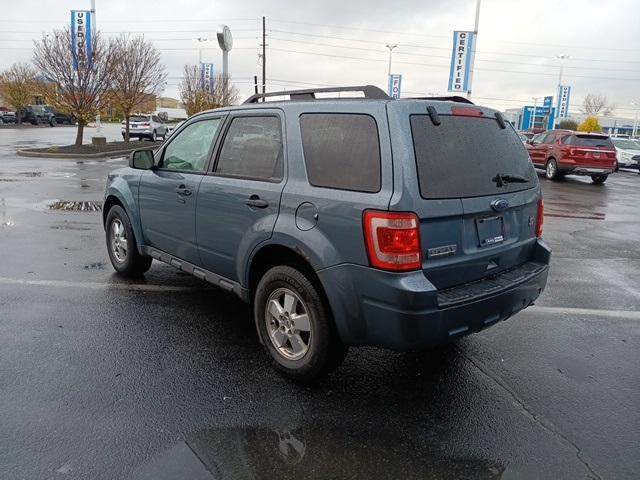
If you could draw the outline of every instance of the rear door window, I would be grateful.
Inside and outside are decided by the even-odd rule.
[[[219,174],[250,179],[278,182],[283,178],[284,169],[281,124],[279,117],[273,116],[241,116],[233,119],[226,134],[219,156],[215,171]]]
[[[614,145],[613,144],[608,136],[600,135],[584,135],[577,134],[575,137],[575,145],[585,147],[604,147],[613,149]]]
[[[420,192],[424,199],[439,199],[484,196],[519,191],[531,188],[537,185],[537,177],[526,150],[515,131],[509,127],[501,129],[495,119],[444,115],[440,116],[441,125],[434,125],[429,116],[420,114],[410,116]],[[502,176],[508,175],[522,180],[520,182],[508,182],[500,188],[496,179],[498,174]]]
[[[300,115],[300,119],[304,156],[309,183],[314,186],[371,193],[381,191],[381,157],[377,124],[372,116],[361,114],[334,114],[313,113]]]

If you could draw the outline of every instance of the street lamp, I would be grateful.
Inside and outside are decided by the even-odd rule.
[[[530,128],[532,131],[535,127],[535,122],[537,110],[537,101],[542,97],[530,97],[534,100],[534,104]]]
[[[391,75],[392,61],[392,50],[398,46],[397,44],[392,44],[394,45],[387,44],[386,47],[387,48],[389,49],[389,54],[388,73],[388,82]]]
[[[560,111],[561,95],[561,90],[563,71],[564,64],[565,60],[568,60],[572,58],[570,55],[560,54],[553,57],[555,58],[553,59],[560,60],[560,66],[557,89],[556,117],[557,119]]]
[[[201,65],[202,61],[202,48],[200,45],[205,42],[208,42],[209,40],[208,38],[204,37],[196,37],[198,38],[193,38],[192,41],[197,42],[199,45],[199,62]]]

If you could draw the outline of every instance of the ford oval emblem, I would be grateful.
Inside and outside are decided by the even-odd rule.
[[[499,198],[501,199],[496,199],[491,202],[491,207],[496,211],[500,212],[506,210],[509,206],[509,202],[505,199]]]

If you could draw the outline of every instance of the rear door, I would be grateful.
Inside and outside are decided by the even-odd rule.
[[[206,269],[234,281],[240,281],[239,273],[253,247],[271,236],[278,215],[281,194],[285,181],[285,153],[283,142],[283,113],[276,109],[262,109],[244,112],[239,111],[229,117],[213,169],[203,178],[198,191],[196,215],[196,232],[201,265]]]
[[[425,113],[425,105],[419,105],[409,110],[406,120],[412,148],[406,165],[415,170],[417,192],[412,206],[401,199],[392,199],[391,210],[414,210],[420,218],[423,253],[423,270],[428,279],[440,289],[478,279],[523,263],[530,258],[535,240],[535,223],[539,193],[537,175],[517,134],[510,125],[501,126],[492,111],[473,107],[462,107],[448,103],[438,104],[438,117],[434,119]],[[407,175],[405,189],[411,190],[411,179]]]

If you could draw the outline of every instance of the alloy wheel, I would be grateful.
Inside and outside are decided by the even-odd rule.
[[[303,357],[309,350],[312,334],[308,310],[305,304],[297,294],[288,288],[280,288],[273,291],[266,302],[265,311],[265,318],[269,339],[280,355],[289,360],[297,360]]]
[[[125,262],[127,257],[127,242],[126,231],[123,224],[120,219],[116,218],[111,222],[111,250],[116,260],[121,263]]]

